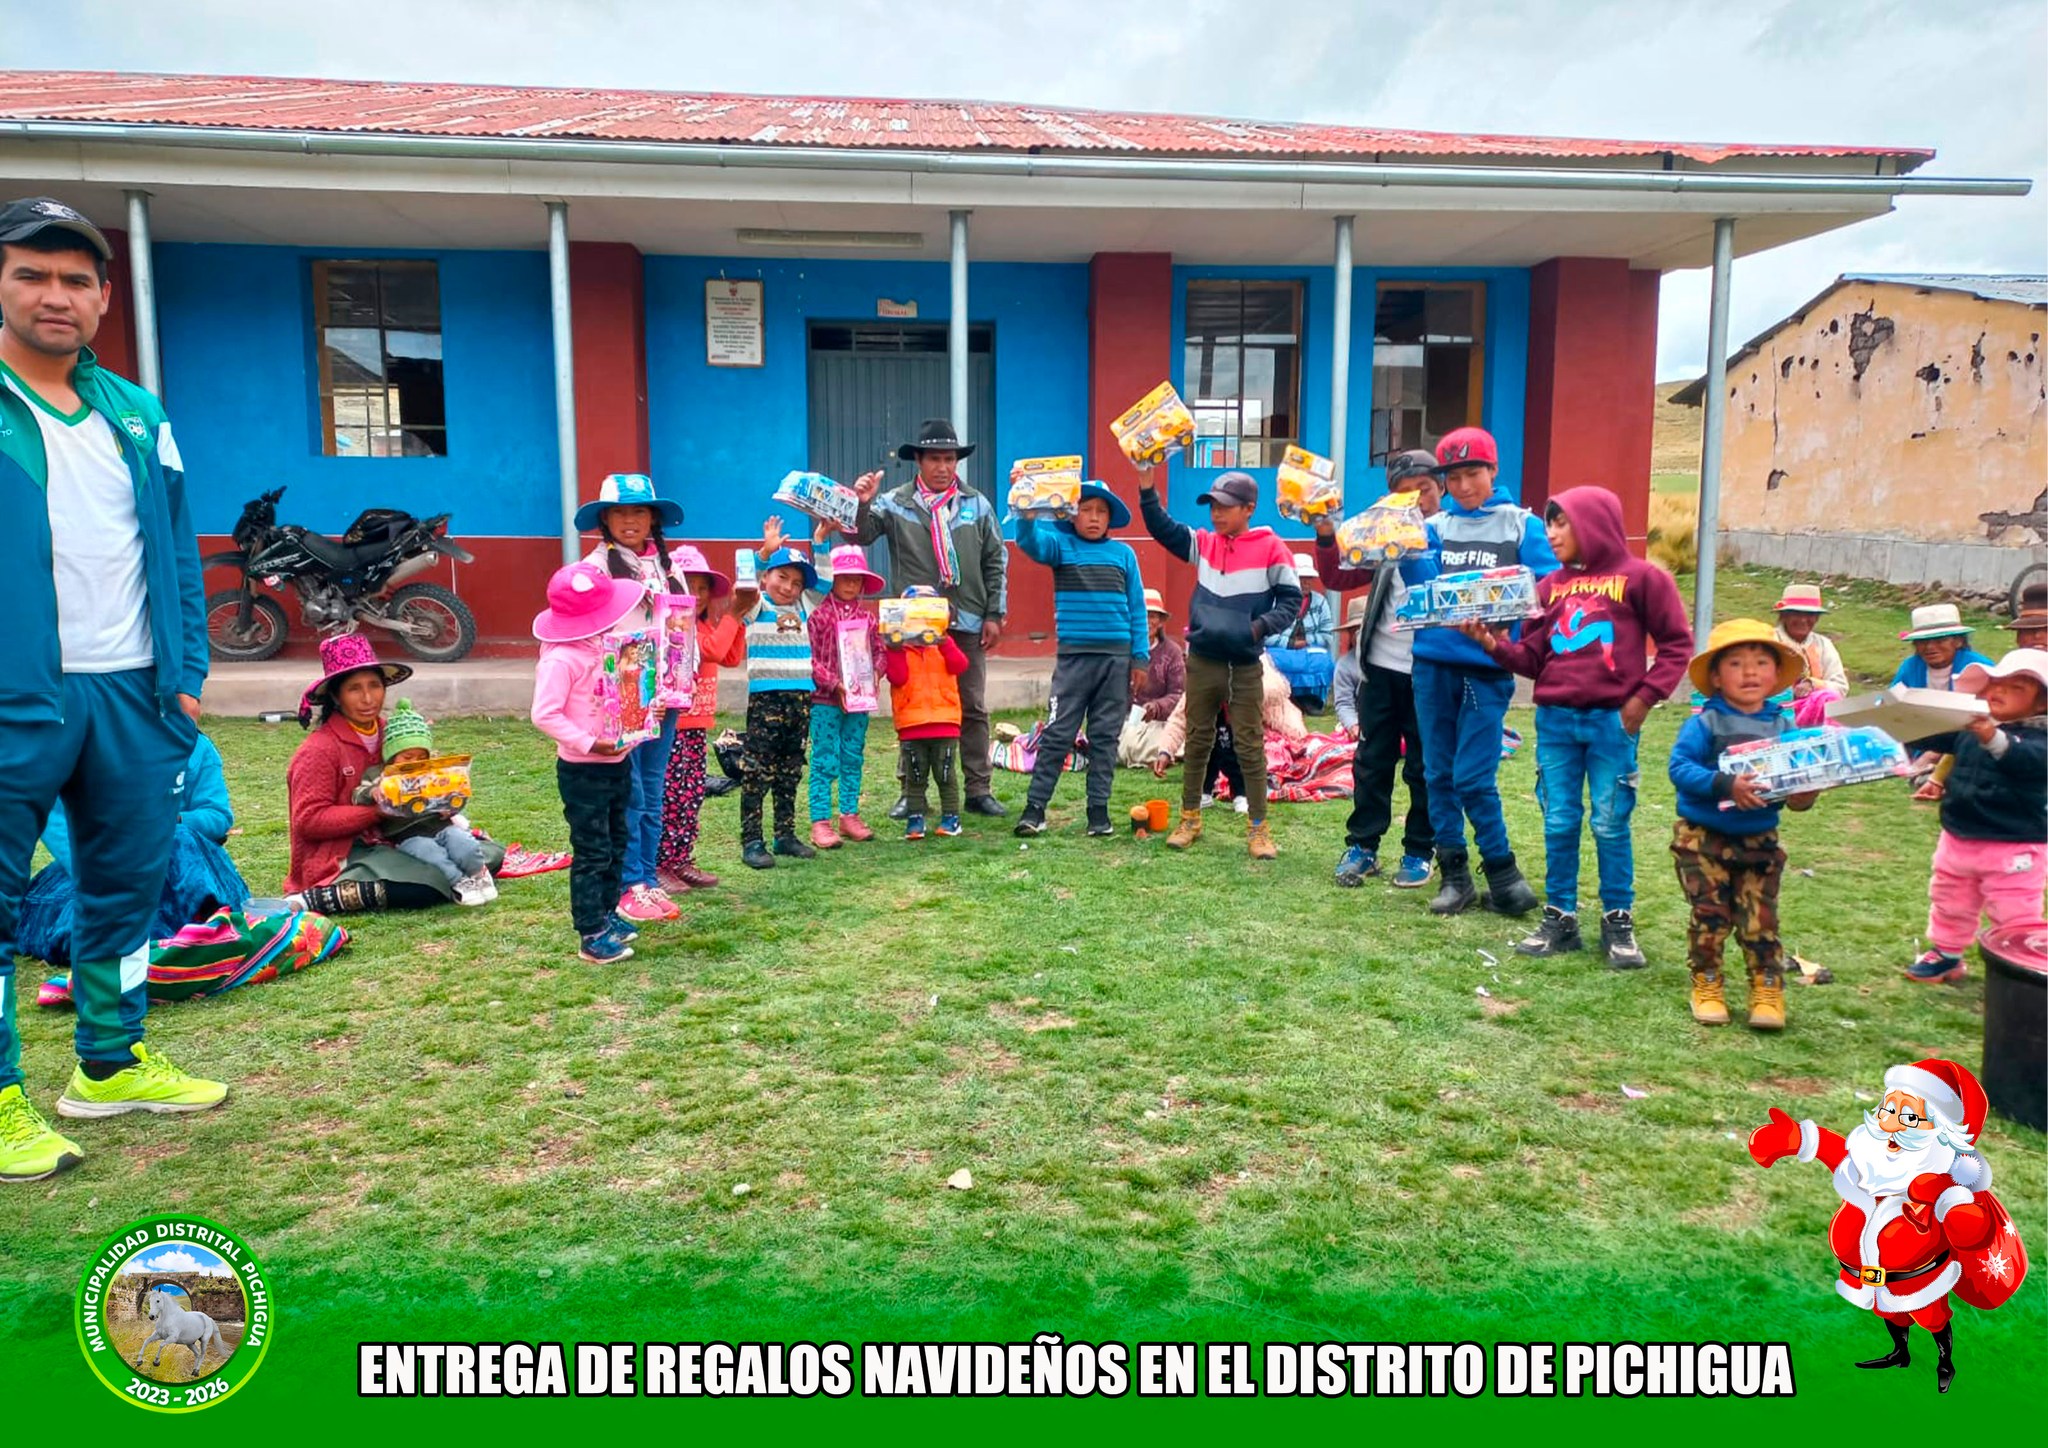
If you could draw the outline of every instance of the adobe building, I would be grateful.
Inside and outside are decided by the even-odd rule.
[[[2048,309],[2048,276],[1850,274],[1748,343],[1729,359],[1721,506],[1722,556],[1805,573],[2004,592],[2014,575],[2048,543],[2048,403],[2042,343]],[[1706,386],[1703,378],[1673,396],[1675,402],[1699,406]]]
[[[1384,457],[1474,422],[1499,436],[1505,485],[1529,504],[1574,483],[1614,488],[1634,538],[1645,532],[1660,275],[1709,263],[1716,218],[1734,218],[1736,250],[1749,253],[1883,214],[1899,194],[1972,185],[1915,177],[1926,150],[1467,136],[932,100],[817,99],[307,80],[0,71],[0,191],[54,196],[88,213],[117,239],[116,308],[99,346],[109,365],[159,387],[175,420],[206,547],[219,547],[247,497],[283,484],[280,518],[337,534],[370,505],[454,513],[452,531],[480,560],[443,577],[470,601],[486,638],[524,639],[574,508],[609,471],[646,471],[687,509],[684,533],[722,563],[760,528],[774,484],[790,469],[908,478],[892,450],[924,417],[949,413],[979,450],[963,470],[972,486],[999,492],[1015,458],[1072,451],[1133,502],[1138,478],[1113,446],[1108,422],[1163,378],[1173,382],[1201,419],[1194,456],[1167,469],[1169,506],[1188,518],[1205,479],[1241,466],[1266,483],[1289,441],[1339,458],[1350,509],[1384,492]],[[1051,650],[1049,575],[1016,559],[1006,653]],[[1133,527],[1150,580],[1178,599],[1189,581]]]

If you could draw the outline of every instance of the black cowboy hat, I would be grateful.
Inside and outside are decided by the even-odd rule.
[[[961,443],[950,420],[942,418],[926,419],[918,431],[917,440],[900,445],[897,450],[898,459],[915,462],[919,453],[929,450],[953,450],[960,459],[968,457],[974,450],[974,445]]]

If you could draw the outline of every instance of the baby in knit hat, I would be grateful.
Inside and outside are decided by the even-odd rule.
[[[430,813],[417,819],[391,819],[379,826],[379,836],[405,854],[438,870],[448,881],[458,902],[465,906],[480,906],[498,898],[483,852],[464,814],[443,815]],[[406,699],[398,699],[384,724],[384,768],[401,768],[425,762],[433,755],[431,725]],[[371,803],[380,770],[366,773],[356,792],[359,803]]]

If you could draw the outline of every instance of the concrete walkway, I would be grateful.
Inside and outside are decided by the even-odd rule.
[[[471,658],[451,665],[415,665],[415,676],[393,690],[411,700],[429,719],[468,715],[526,715],[531,703],[535,662],[534,658]],[[257,663],[215,663],[205,690],[205,712],[224,717],[294,716],[303,690],[318,674],[317,665],[310,659],[280,659]],[[998,654],[989,660],[989,703],[992,710],[1039,710],[1046,706],[1053,661],[1051,657],[1005,658]],[[736,671],[721,671],[718,707],[721,713],[743,714],[746,701],[744,674]],[[886,689],[882,714],[887,715]]]

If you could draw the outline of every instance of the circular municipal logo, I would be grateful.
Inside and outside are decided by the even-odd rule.
[[[232,1395],[254,1374],[267,1352],[273,1316],[268,1284],[258,1258],[236,1234],[204,1218],[180,1214],[147,1218],[129,1224],[102,1245],[82,1275],[75,1307],[77,1337],[89,1366],[102,1383],[123,1399],[148,1409],[175,1413],[195,1411]]]

